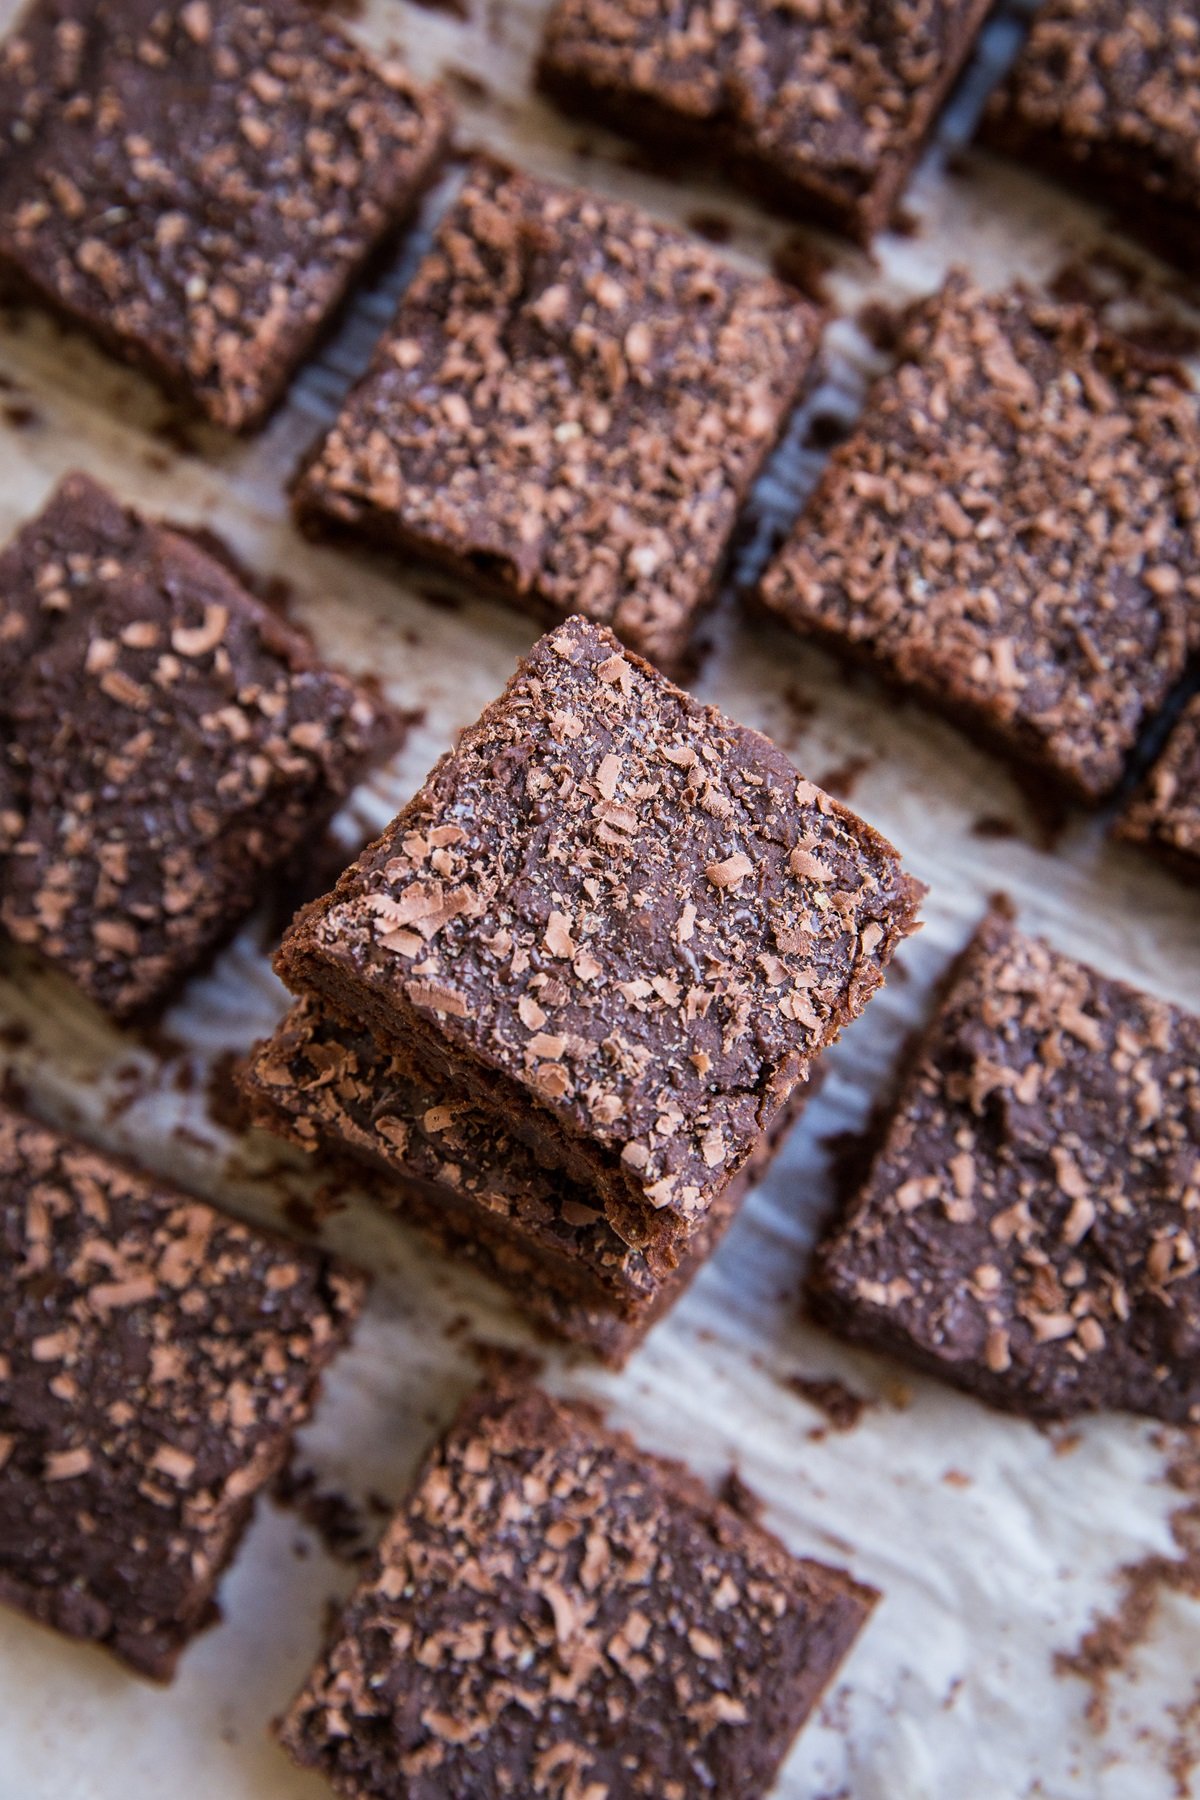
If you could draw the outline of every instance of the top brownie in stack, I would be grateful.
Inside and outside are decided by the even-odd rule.
[[[72,475],[62,482],[42,514],[24,527],[0,557],[0,921],[9,934],[50,960],[119,1020],[166,1001],[185,975],[260,899],[264,877],[283,867],[325,822],[370,760],[400,737],[401,723],[378,698],[318,661],[309,642],[248,593],[226,562],[182,532],[139,518],[87,477]]]
[[[307,528],[336,527],[440,563],[550,621],[578,611],[609,625],[637,651],[674,670],[684,661],[697,616],[714,592],[739,508],[783,426],[815,353],[821,315],[778,281],[747,276],[700,244],[631,208],[478,161],[422,263],[370,368],[298,479],[297,516]]]
[[[581,108],[620,130],[676,150],[681,142],[719,156],[736,174],[769,195],[864,242],[887,225],[933,123],[991,6],[993,0],[816,0],[784,8],[766,0],[731,0],[680,9],[673,0],[556,0],[538,65],[541,85],[570,109]]]
[[[804,779],[772,744],[692,699],[590,622],[574,618],[538,643],[501,697],[436,768],[422,790],[326,898],[305,909],[285,939],[277,964],[286,982],[419,1060],[434,1085],[502,1115],[508,1129],[591,1191],[621,1240],[669,1263],[756,1149],[821,1050],[863,1009],[899,941],[913,929],[920,887],[902,872],[895,851],[864,823]]]
[[[795,629],[867,663],[983,736],[1013,760],[1085,803],[1097,803],[1118,784],[1140,733],[1165,704],[1200,639],[1200,405],[1187,377],[1104,330],[1090,309],[1046,301],[1019,288],[987,295],[959,272],[936,295],[915,305],[904,321],[898,367],[875,385],[859,430],[836,450],[805,514],[765,575],[765,603]]]
[[[0,271],[130,360],[147,368],[172,393],[230,430],[250,430],[269,412],[371,253],[409,214],[441,155],[448,123],[441,101],[420,91],[397,64],[378,67],[316,9],[292,0],[189,0],[178,7],[155,0],[36,0],[0,53]]]
[[[1170,0],[1043,0],[1015,69],[995,97],[985,118],[984,135],[988,142],[1082,188],[1115,211],[1122,226],[1189,271],[1200,270],[1200,162],[1195,151],[1200,132],[1200,22],[1195,5]]]

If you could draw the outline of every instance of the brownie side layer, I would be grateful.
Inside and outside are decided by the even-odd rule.
[[[614,1230],[637,1249],[676,1238],[709,1207],[825,1046],[866,1006],[896,945],[913,929],[920,892],[883,838],[803,778],[773,745],[685,695],[589,621],[573,619],[538,643],[503,694],[434,771],[423,789],[327,897],[303,911],[284,940],[277,967],[294,992],[318,994],[334,1012],[362,1021],[381,1042],[416,1054],[434,1081],[504,1114],[511,1130],[600,1195]]]
[[[274,406],[368,260],[403,225],[440,159],[450,123],[442,99],[420,90],[397,62],[378,66],[319,11],[295,0],[195,0],[169,7],[152,0],[35,0],[0,51],[0,267],[6,278],[156,377],[169,393],[234,431],[256,428]]]
[[[409,1499],[387,1531],[374,1566],[349,1603],[316,1670],[283,1722],[280,1737],[299,1763],[320,1770],[346,1800],[437,1800],[448,1794],[498,1800],[503,1796],[619,1795],[638,1800],[711,1793],[728,1800],[762,1800],[786,1751],[864,1624],[878,1596],[840,1571],[792,1557],[777,1539],[720,1504],[684,1468],[641,1454],[628,1438],[603,1430],[588,1407],[552,1401],[534,1388],[476,1394],[426,1462]]]
[[[524,1141],[511,1137],[502,1120],[459,1096],[432,1087],[410,1059],[381,1050],[367,1031],[337,1020],[312,1001],[302,1001],[258,1049],[240,1079],[259,1123],[305,1148],[359,1159],[386,1178],[372,1190],[381,1204],[419,1226],[456,1259],[467,1259],[514,1294],[524,1310],[556,1334],[581,1342],[618,1367],[677,1299],[709,1256],[800,1112],[808,1089],[798,1089],[750,1158],[670,1258],[654,1258],[631,1248],[613,1231],[594,1192],[539,1164]]]
[[[286,1459],[293,1431],[308,1416],[321,1373],[361,1310],[363,1282],[327,1259],[245,1225],[4,1108],[0,1124],[0,1599],[68,1635],[104,1645],[141,1673],[167,1680],[186,1641],[215,1615],[215,1586],[248,1521],[255,1496]]]
[[[1061,956],[995,912],[986,919],[956,969],[903,1085],[866,1183],[819,1249],[808,1289],[814,1313],[840,1334],[902,1358],[1002,1408],[1032,1416],[1059,1416],[1102,1408],[1126,1409],[1177,1422],[1200,1419],[1200,1273],[1194,1229],[1200,1166],[1200,1020]]]
[[[165,1001],[188,973],[260,900],[264,882],[320,830],[368,763],[402,738],[402,723],[377,697],[318,662],[308,641],[250,596],[226,565],[183,534],[142,520],[85,476],[71,475],[0,555],[0,920],[10,935],[56,964],[108,1013],[121,1020]]]

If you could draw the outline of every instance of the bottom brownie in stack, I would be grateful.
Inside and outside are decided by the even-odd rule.
[[[349,1153],[389,1178],[388,1202],[510,1287],[539,1322],[619,1363],[706,1259],[798,1111],[816,1056],[865,1005],[895,947],[914,926],[919,889],[875,832],[802,778],[775,746],[688,697],[600,628],[577,618],[548,635],[408,806],[326,897],[303,911],[285,940],[278,967],[301,1001],[252,1061],[245,1080],[258,1119],[310,1148]]]
[[[799,1113],[808,1089],[796,1093],[763,1136],[756,1153],[731,1181],[673,1267],[624,1242],[610,1225],[594,1193],[557,1170],[547,1168],[486,1109],[433,1087],[409,1057],[380,1048],[367,1031],[342,1024],[312,1000],[302,1000],[256,1054],[242,1081],[258,1121],[307,1149],[358,1157],[388,1178],[377,1187],[378,1198],[434,1237],[441,1247],[519,1293],[526,1311],[551,1331],[587,1346],[618,1366],[697,1274]]]

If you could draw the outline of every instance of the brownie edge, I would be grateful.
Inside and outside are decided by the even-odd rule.
[[[683,1467],[642,1454],[626,1436],[605,1430],[586,1404],[554,1401],[535,1388],[512,1386],[477,1392],[427,1460],[309,1681],[278,1730],[296,1761],[324,1773],[344,1800],[568,1800],[686,1800],[705,1792],[730,1800],[762,1800],[788,1748],[862,1628],[879,1596],[843,1572],[793,1557],[775,1537],[718,1502]]]

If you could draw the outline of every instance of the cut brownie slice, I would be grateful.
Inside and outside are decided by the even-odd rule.
[[[365,1029],[344,1024],[311,1000],[299,1002],[241,1074],[256,1121],[308,1149],[361,1159],[387,1179],[375,1187],[380,1201],[422,1228],[456,1258],[466,1258],[515,1294],[524,1310],[550,1331],[591,1348],[618,1367],[697,1274],[799,1111],[806,1091],[799,1086],[743,1167],[683,1242],[668,1249],[633,1249],[613,1230],[594,1191],[539,1163],[526,1143],[509,1132],[504,1118],[464,1096],[433,1087],[410,1055],[382,1050]]]
[[[1115,212],[1121,226],[1188,270],[1200,270],[1200,163],[1195,152],[1200,133],[1200,22],[1194,5],[1165,0],[1042,0],[1025,46],[1010,77],[994,97],[984,120],[984,140],[1082,189]]]
[[[767,195],[866,242],[889,222],[933,124],[974,43],[993,0],[806,0],[805,5],[780,8],[767,0],[737,0],[682,11],[675,0],[556,0],[538,64],[541,85],[564,104],[656,145],[691,145]]]
[[[989,916],[955,969],[934,1021],[905,1081],[865,1186],[818,1253],[809,1293],[816,1314],[841,1334],[902,1357],[1000,1407],[1032,1415],[1058,1416],[1098,1408],[1129,1409],[1173,1421],[1200,1420],[1200,1274],[1196,1221],[1200,1200],[1200,1020],[1101,975],[1022,934],[998,911]]]
[[[382,544],[431,558],[551,621],[577,610],[608,624],[636,649],[673,667],[683,658],[698,612],[712,596],[740,506],[800,391],[816,348],[820,315],[779,282],[745,276],[701,245],[631,209],[478,161],[409,288],[369,370],[299,477],[295,504],[302,524],[347,527]]]
[[[0,53],[0,271],[126,358],[147,368],[170,392],[232,430],[252,429],[272,408],[373,251],[401,226],[438,162],[448,126],[441,100],[420,91],[397,64],[378,68],[318,10],[292,0],[192,0],[175,7],[152,0],[35,0]]]
[[[1175,871],[1193,882],[1200,882],[1200,695],[1189,702],[1144,784],[1125,811],[1117,827],[1117,835],[1157,853]]]
[[[1164,368],[1104,331],[1086,308],[1047,303],[1019,290],[986,296],[956,273],[939,294],[912,309],[902,335],[900,366],[876,386],[858,432],[835,452],[810,506],[764,579],[765,603],[794,628],[863,661],[949,714],[1019,763],[1089,804],[1116,786],[1142,726],[1162,707],[1200,636],[1200,404],[1182,372]]]
[[[369,760],[400,737],[400,722],[370,693],[317,662],[307,641],[249,595],[227,565],[184,534],[140,519],[86,477],[69,476],[44,510],[0,555],[0,921],[11,935],[53,961],[119,1020],[165,1000],[187,972],[260,899],[264,877],[286,863],[331,814]]]
[[[777,1539],[721,1504],[680,1466],[642,1455],[627,1437],[602,1430],[590,1408],[519,1388],[475,1395],[424,1467],[411,1496],[385,1534],[375,1565],[350,1602],[322,1660],[280,1728],[283,1742],[301,1764],[321,1770],[347,1800],[419,1800],[449,1794],[492,1800],[511,1795],[670,1800],[717,1793],[725,1800],[761,1800],[786,1752],[868,1617],[878,1595],[840,1571],[792,1557]]]
[[[269,1236],[5,1109],[0,1122],[0,1599],[71,1636],[106,1646],[140,1672],[167,1680],[185,1643],[215,1616],[214,1591],[248,1521],[255,1496],[286,1460],[293,1431],[309,1414],[321,1373],[359,1314],[363,1282],[320,1256]]]
[[[572,618],[536,645],[503,694],[437,766],[424,787],[327,896],[299,914],[277,959],[285,982],[421,1061],[434,1090],[468,1095],[598,1196],[617,1235],[637,1249],[673,1242],[710,1208],[821,1051],[866,1004],[896,946],[913,928],[921,887],[902,872],[894,849],[850,812],[802,778],[774,744],[692,699],[590,622]]]

